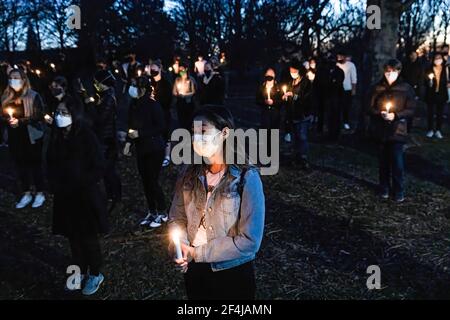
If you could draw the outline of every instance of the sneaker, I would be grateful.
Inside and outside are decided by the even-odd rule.
[[[426,137],[431,138],[433,138],[434,134],[434,131],[431,130],[427,132]]]
[[[380,197],[385,200],[389,199],[389,192],[387,191],[383,192],[381,192]]]
[[[89,275],[87,279],[83,289],[82,290],[82,294],[85,295],[91,295],[97,292],[100,286],[103,282],[104,281],[104,277],[101,273],[97,276],[95,276]]]
[[[401,195],[397,195],[395,198],[395,202],[400,203],[404,202],[405,200],[405,198],[403,194],[399,194]]]
[[[350,130],[350,125],[346,123],[344,125],[344,129],[346,130]]]
[[[292,141],[291,134],[289,133],[287,133],[284,138],[285,142],[290,143]]]
[[[36,194],[34,201],[32,205],[32,208],[38,208],[42,206],[46,199],[43,193],[41,192],[40,192]]]
[[[162,164],[162,167],[166,167],[169,166],[170,162],[170,157],[165,157],[165,158]]]
[[[152,228],[157,228],[161,226],[163,222],[166,222],[168,220],[167,215],[162,214],[158,214],[156,217],[149,225]]]
[[[83,286],[83,282],[87,277],[87,275],[82,275],[84,274],[80,275],[80,280],[79,286],[77,286],[74,288],[69,288],[68,285],[67,280],[66,282],[64,290],[67,291],[74,291],[81,290],[81,289]],[[71,284],[75,286],[75,283],[73,283]]]
[[[147,225],[148,224],[155,219],[155,214],[154,214],[151,212],[149,210],[146,216],[142,221],[141,219],[140,225],[143,226]]]
[[[20,201],[16,204],[16,209],[20,209],[24,208],[30,204],[32,202],[33,198],[31,194],[29,193],[25,193],[22,197]]]
[[[442,133],[438,130],[437,132],[436,130],[435,137],[438,139],[443,139],[443,137]]]

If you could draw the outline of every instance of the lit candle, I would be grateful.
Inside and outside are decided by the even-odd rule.
[[[287,86],[285,85],[283,85],[282,89],[284,94],[288,93],[287,92]]]
[[[95,102],[95,98],[93,97],[89,97],[89,101],[91,102]]]
[[[6,110],[11,120],[13,117],[14,112],[13,108],[9,107],[10,108],[6,108],[8,109]]]
[[[392,103],[390,102],[388,102],[385,107],[387,113],[389,113],[391,108],[393,107]]]
[[[130,134],[132,134],[136,131],[133,129],[129,129],[128,132]]]
[[[139,69],[137,73],[138,77],[141,77],[142,73],[141,69],[140,71]]]
[[[46,114],[45,113],[44,118],[46,121],[50,121],[51,117],[50,115]]]
[[[266,87],[267,91],[268,98],[267,99],[267,100],[271,100],[271,98],[270,94],[271,88],[270,87]]]
[[[36,69],[35,72],[39,77],[41,73],[42,72],[38,69]]]
[[[182,254],[180,238],[180,230],[178,229],[174,229],[172,232],[172,240],[175,246],[176,255],[176,259],[179,260],[183,258]]]
[[[54,63],[51,63],[50,66],[52,69],[55,69],[56,67]]]
[[[433,80],[434,78],[434,74],[432,73],[431,72],[428,76],[430,80]]]
[[[118,69],[117,69],[115,69],[115,73],[117,73],[118,75],[119,71]]]
[[[173,68],[171,67],[170,66],[168,70],[171,72],[173,71]]]

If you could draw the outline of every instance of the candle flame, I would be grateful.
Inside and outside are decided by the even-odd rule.
[[[434,79],[434,74],[432,73],[429,74],[429,79],[432,80]]]
[[[39,75],[41,74],[41,71],[38,69],[36,69],[35,72],[38,76]]]
[[[50,66],[52,69],[56,69],[54,68],[56,67],[54,63],[51,63]]]
[[[10,106],[8,109],[7,107],[7,112],[10,118],[12,118],[14,113],[14,111]]]
[[[137,75],[138,73],[138,77],[140,77],[142,73],[141,69],[140,71],[139,69]]]
[[[181,236],[181,233],[179,229],[178,228],[171,230],[171,237],[174,242],[180,241],[179,240]]]
[[[282,89],[285,95],[287,92],[287,87],[285,84],[282,88]]]
[[[390,102],[389,101],[386,105],[386,110],[389,114],[389,112],[392,107],[392,103]]]

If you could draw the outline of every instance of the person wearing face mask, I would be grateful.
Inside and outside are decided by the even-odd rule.
[[[135,86],[137,94],[130,108],[129,121],[129,139],[134,143],[136,151],[137,166],[143,185],[148,207],[146,216],[140,223],[141,226],[149,226],[152,228],[160,227],[167,220],[165,196],[159,182],[159,177],[164,159],[165,143],[164,135],[166,131],[165,127],[164,114],[160,103],[155,100],[153,93],[153,88],[150,78],[143,76],[137,79]]]
[[[288,117],[293,126],[294,140],[296,148],[296,152],[295,161],[300,165],[302,169],[308,170],[309,168],[307,157],[309,147],[308,138],[308,131],[312,121],[312,113],[313,113],[311,100],[312,96],[312,85],[306,74],[306,69],[296,60],[292,60],[290,67],[290,72],[292,80],[285,93],[282,98],[287,104]]]
[[[32,203],[32,208],[37,208],[42,206],[45,201],[44,190],[44,183],[42,163],[43,138],[45,129],[44,120],[44,109],[42,100],[39,94],[30,88],[30,83],[25,73],[19,69],[13,69],[8,73],[9,84],[1,96],[2,116],[3,121],[7,124],[8,128],[9,149],[17,169],[21,185],[22,197],[16,205],[16,209],[22,209]],[[33,183],[36,193],[33,201],[32,188]]]
[[[370,130],[374,137],[379,142],[379,173],[380,191],[382,199],[387,199],[392,195],[394,200],[399,203],[404,201],[404,144],[406,143],[408,134],[407,129],[407,120],[414,115],[416,104],[414,89],[399,77],[403,65],[397,59],[392,59],[387,62],[384,67],[384,75],[381,81],[376,84],[373,88],[370,97],[369,113],[371,118],[370,125]]]
[[[352,106],[353,102],[353,98],[356,94],[357,78],[357,70],[355,65],[353,62],[346,59],[347,55],[341,52],[337,54],[337,66],[344,71],[345,77],[343,83],[344,93],[341,98],[340,105],[340,116],[342,116],[343,126],[345,130],[350,130],[350,113]]]
[[[199,83],[199,89],[200,103],[202,106],[213,105],[224,105],[225,89],[225,84],[224,80],[220,74],[214,66],[218,67],[217,61],[208,61],[205,65],[204,70],[204,74]]]
[[[189,75],[187,68],[184,64],[180,64],[179,69],[179,76],[175,80],[173,87],[172,93],[173,97],[173,103],[176,107],[178,122],[179,127],[185,129],[190,130],[191,123],[193,114],[195,109],[195,101],[194,101],[197,90],[197,85],[193,77]]]
[[[165,121],[165,130],[164,137],[166,141],[165,155],[162,166],[165,167],[169,166],[170,162],[170,156],[171,146],[170,139],[171,129],[173,125],[171,104],[172,100],[172,87],[170,83],[162,74],[162,64],[160,60],[155,60],[150,66],[150,76],[152,81],[153,89],[153,94],[156,101],[159,102],[163,110],[164,117]]]
[[[98,235],[108,233],[107,208],[106,196],[103,192],[100,183],[105,174],[105,162],[101,146],[96,135],[84,121],[82,106],[69,96],[65,94],[55,111],[52,134],[47,154],[48,178],[50,188],[53,194],[53,215],[52,232],[56,235],[62,235],[69,240],[72,257],[70,265],[77,265],[81,270],[80,288],[71,288],[66,286],[66,290],[81,290],[83,295],[92,295],[97,291],[104,280],[101,270],[102,264],[102,253]]]
[[[426,135],[429,139],[435,137],[438,139],[443,139],[442,129],[444,108],[446,103],[449,99],[448,84],[448,74],[449,70],[445,66],[443,56],[440,54],[435,54],[432,67],[428,69],[425,74],[426,97],[428,120],[428,131]]]
[[[264,75],[264,81],[258,89],[256,96],[256,102],[261,108],[261,128],[268,130],[267,141],[266,141],[268,153],[270,156],[271,148],[271,130],[279,130],[281,117],[280,111],[282,102],[282,92],[275,78],[276,76],[274,68],[268,68]]]
[[[120,177],[117,171],[118,145],[116,130],[117,112],[117,105],[114,87],[116,79],[110,71],[106,70],[100,70],[95,73],[94,78],[94,86],[98,95],[98,99],[94,105],[93,104],[90,111],[93,121],[92,127],[100,142],[104,153],[104,157],[107,161],[104,181],[108,199],[112,201],[110,211],[121,201],[122,194],[122,190]]]
[[[193,148],[195,153],[202,158],[202,163],[186,165],[181,172],[175,188],[175,193],[169,213],[169,233],[178,232],[180,236],[182,258],[175,260],[176,265],[184,274],[186,292],[189,300],[250,300],[255,298],[256,285],[253,262],[260,247],[264,232],[265,204],[263,186],[257,169],[247,164],[239,165],[227,162],[229,150],[226,141],[230,136],[230,130],[235,129],[232,115],[226,108],[218,106],[210,106],[201,109],[194,115],[193,132]],[[174,256],[173,241],[168,250]],[[235,146],[234,150],[241,149]]]

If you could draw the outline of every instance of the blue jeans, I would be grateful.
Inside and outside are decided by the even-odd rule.
[[[305,120],[298,122],[294,122],[293,127],[294,125],[294,136],[296,151],[299,159],[302,160],[306,159],[307,157],[308,152],[309,148],[308,139],[308,131],[311,124],[311,120]]]
[[[386,192],[393,191],[395,196],[402,196],[404,193],[404,170],[405,172],[404,160],[403,143],[395,142],[385,142],[380,145],[379,160],[379,175],[381,192]],[[391,183],[391,178],[392,180],[392,186]]]

